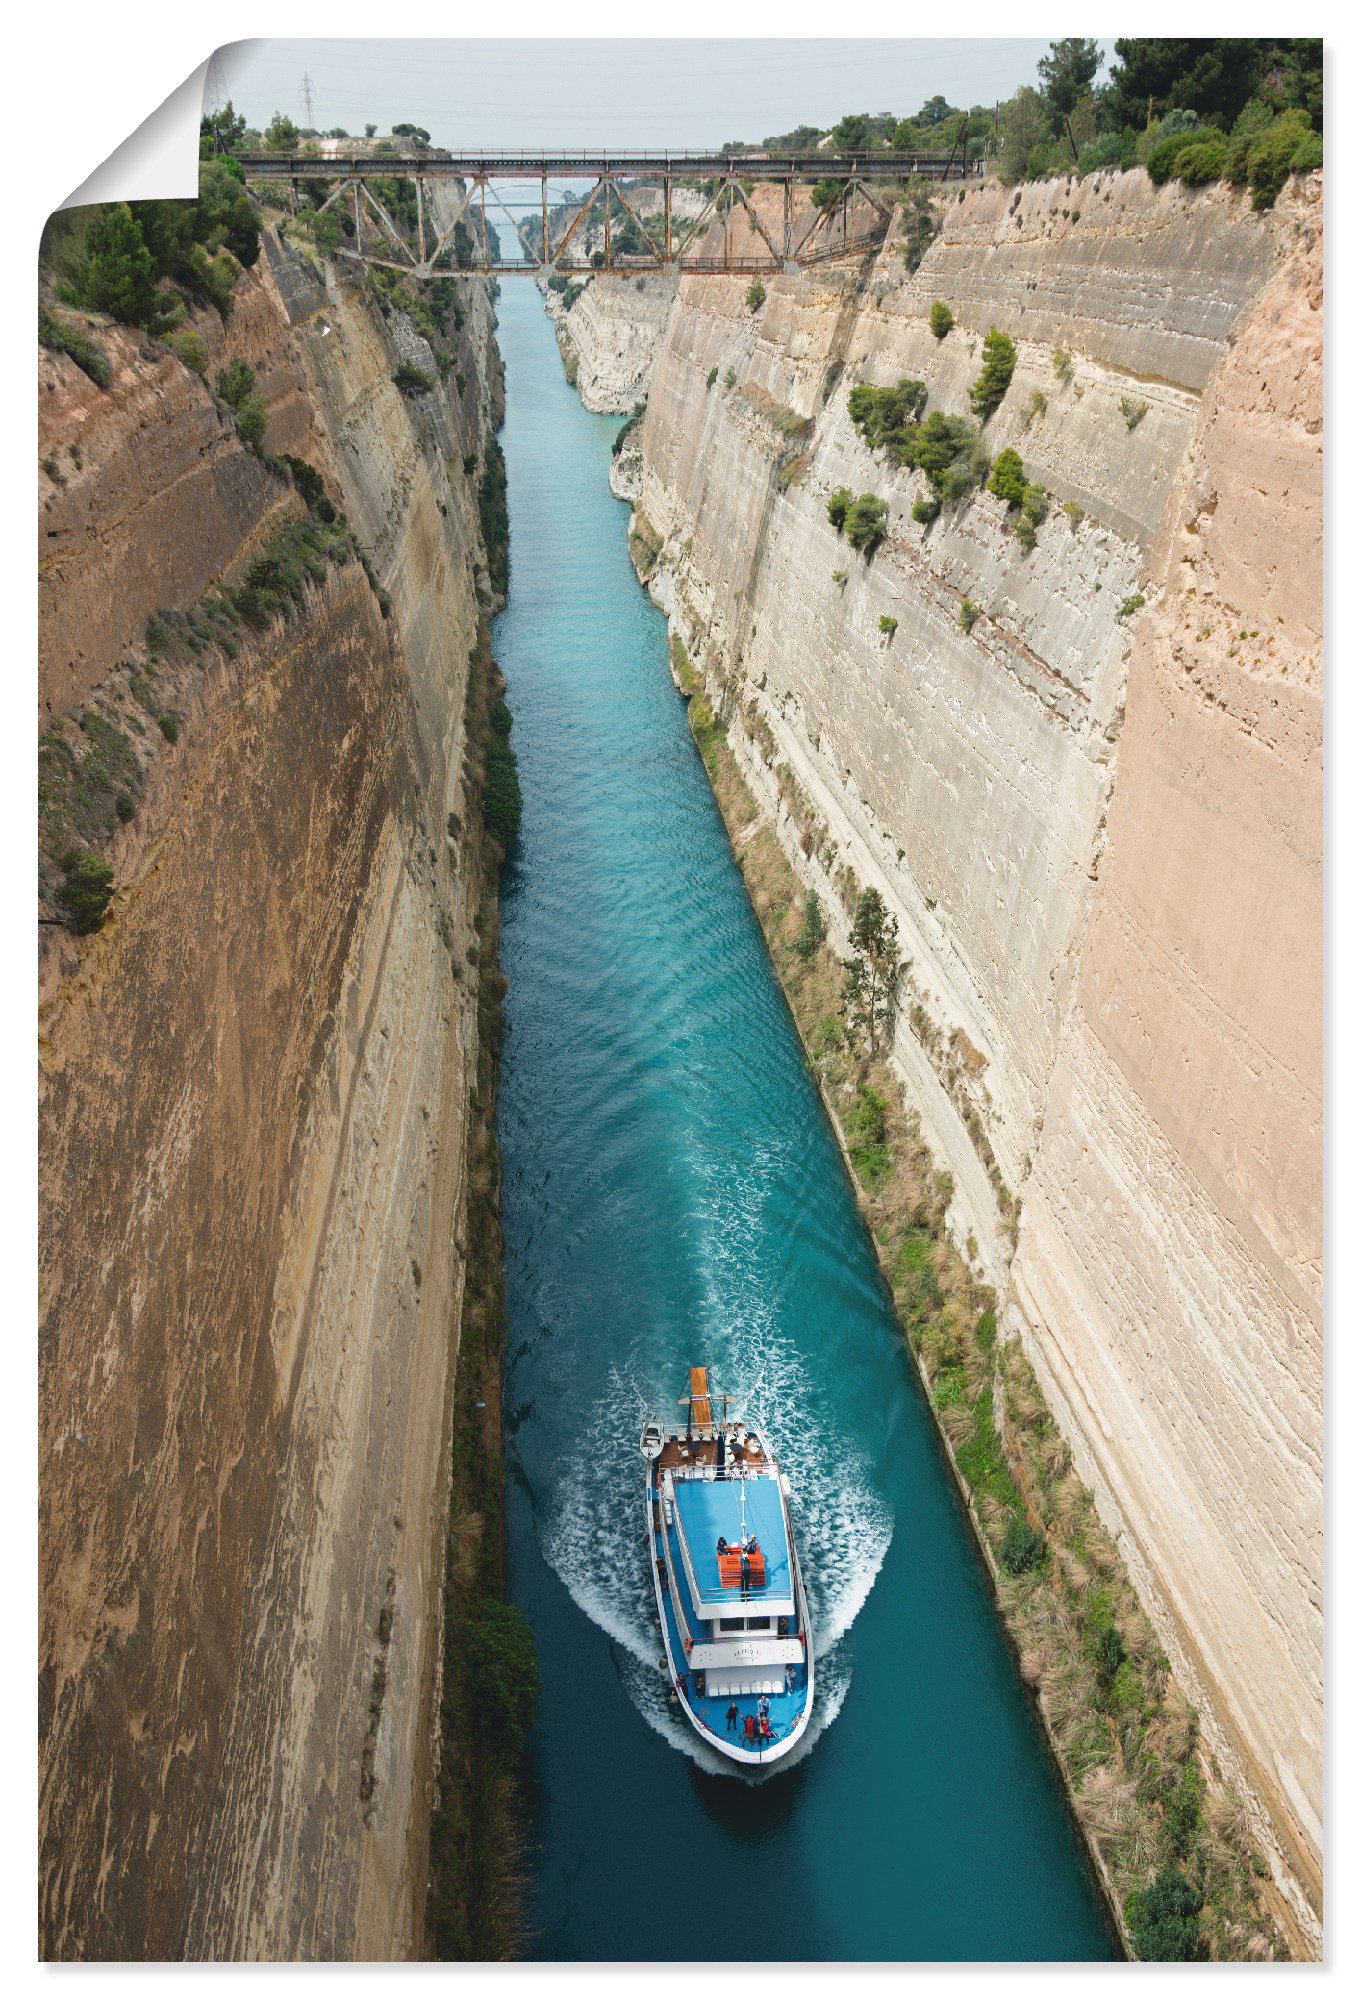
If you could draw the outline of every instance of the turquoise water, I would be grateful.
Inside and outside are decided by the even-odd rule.
[[[993,1610],[981,1571],[666,665],[665,623],[639,587],[626,554],[626,509],[607,492],[609,448],[620,419],[587,416],[567,382],[535,287],[514,278],[500,299],[511,523],[511,602],[495,627],[526,798],[522,834],[504,885],[503,965],[511,978],[500,1105],[509,1319],[505,1367],[510,1590],[533,1623],[545,1685],[531,1747],[530,1956],[543,1959],[1079,1960],[1111,1957],[1101,1911]],[[638,1434],[645,1415],[675,1409],[689,1364],[704,1362],[719,1388],[747,1391],[789,1474],[819,1656],[815,1723],[793,1760],[755,1783],[732,1772],[668,1715],[644,1551]]]

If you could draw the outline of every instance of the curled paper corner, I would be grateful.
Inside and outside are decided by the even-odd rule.
[[[146,199],[195,198],[198,192],[199,129],[204,109],[206,82],[212,69],[219,75],[223,50],[217,50],[200,64],[59,206],[60,210],[97,203]]]

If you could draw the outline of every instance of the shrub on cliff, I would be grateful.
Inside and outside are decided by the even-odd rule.
[[[805,903],[801,928],[791,947],[792,951],[805,961],[812,957],[826,937],[826,925],[820,899],[816,891],[809,891]]]
[[[1224,135],[1210,127],[1200,127],[1189,132],[1181,131],[1170,132],[1158,139],[1149,152],[1144,162],[1145,168],[1151,180],[1158,186],[1175,176],[1177,162],[1181,153],[1191,151],[1209,142],[1218,141],[1224,146]]]
[[[1224,170],[1227,178],[1239,185],[1246,183],[1253,191],[1253,208],[1260,210],[1271,207],[1290,173],[1309,171],[1322,164],[1322,144],[1303,109],[1291,109],[1280,114],[1263,130],[1238,134],[1229,148]]]
[[[113,868],[107,861],[82,849],[72,848],[62,856],[64,881],[57,891],[55,900],[75,932],[82,935],[91,934],[99,928],[113,892]]]
[[[753,277],[745,295],[745,301],[749,309],[754,312],[758,311],[765,302],[767,297],[766,289],[759,277]]]
[[[1023,463],[1018,453],[1011,447],[1000,453],[994,464],[988,484],[988,490],[1005,500],[1009,508],[1019,508],[1023,500],[1026,486]]]
[[[518,834],[522,810],[522,794],[518,776],[517,760],[507,736],[492,732],[488,744],[483,809],[484,823],[492,837],[508,851]]]
[[[111,378],[111,368],[106,351],[82,329],[57,319],[40,304],[39,311],[39,342],[50,350],[65,353],[101,388],[107,387]]]
[[[953,501],[962,497],[976,483],[987,478],[988,462],[977,427],[967,418],[934,410],[921,425],[905,431],[895,445],[896,455],[903,464],[914,465],[922,470],[943,499]]]
[[[853,423],[871,449],[910,438],[928,393],[926,384],[919,380],[900,379],[893,387],[858,385],[849,392],[847,406]]]
[[[984,367],[969,391],[970,405],[981,422],[985,423],[1001,404],[1012,379],[1016,363],[1016,352],[1012,340],[993,326],[983,341]]]
[[[410,361],[402,361],[391,378],[404,397],[411,399],[431,393],[436,385],[434,379]]]
[[[532,1726],[541,1685],[532,1632],[525,1615],[514,1606],[489,1597],[469,1624],[466,1643],[469,1708],[480,1736],[501,1769],[512,1769],[519,1759],[526,1735]]]
[[[487,555],[489,579],[493,590],[502,595],[508,591],[508,565],[509,531],[505,461],[501,448],[495,438],[490,438],[485,449],[484,468],[478,491],[479,519]]]
[[[954,324],[953,313],[946,303],[937,299],[932,306],[929,317],[930,331],[937,340],[943,340]]]
[[[268,405],[255,388],[255,372],[248,362],[238,358],[217,374],[217,394],[232,412],[236,428],[243,441],[258,450],[263,440],[269,419]]]
[[[1198,1916],[1203,1904],[1199,1893],[1181,1872],[1168,1863],[1161,1868],[1154,1882],[1145,1890],[1134,1892],[1126,1901],[1124,1915],[1141,1962],[1184,1962],[1198,1960],[1203,1954]]]
[[[828,502],[826,510],[828,518],[839,534],[843,531],[847,517],[854,500],[851,489],[846,486],[836,490]]]
[[[911,517],[915,523],[928,526],[939,516],[941,509],[941,502],[939,498],[931,497],[929,498],[920,498],[914,502],[911,511]]]
[[[167,303],[157,291],[155,268],[140,227],[126,201],[103,207],[91,222],[86,239],[86,258],[80,294],[85,304],[123,323],[152,328],[161,318]]]
[[[853,549],[871,556],[886,534],[888,512],[886,503],[876,496],[866,493],[857,498],[847,513],[845,521],[845,536]]]
[[[875,1192],[883,1183],[891,1170],[892,1160],[887,1142],[886,1101],[882,1093],[863,1085],[845,1122],[846,1141],[852,1164],[862,1183],[869,1192]]]

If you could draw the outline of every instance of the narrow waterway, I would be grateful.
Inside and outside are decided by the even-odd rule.
[[[665,624],[639,587],[626,554],[626,512],[605,484],[617,418],[589,417],[566,382],[538,291],[519,278],[505,281],[498,308],[506,369],[512,594],[494,636],[512,707],[525,802],[521,839],[504,884],[503,964],[511,979],[499,1114],[509,1310],[506,1379],[510,1593],[532,1621],[545,1685],[531,1746],[530,1957],[553,1960],[1078,1960],[1110,1957],[1103,1916],[1013,1665],[822,1112],[667,670]],[[641,1419],[676,1407],[689,1364],[703,1362],[719,1388],[747,1392],[789,1472],[819,1655],[816,1721],[796,1761],[753,1784],[734,1774],[668,1715],[643,1544]]]

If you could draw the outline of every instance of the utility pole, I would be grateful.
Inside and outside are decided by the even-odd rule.
[[[315,128],[315,118],[313,98],[313,85],[309,74],[305,72],[302,81],[300,93],[305,127]]]

